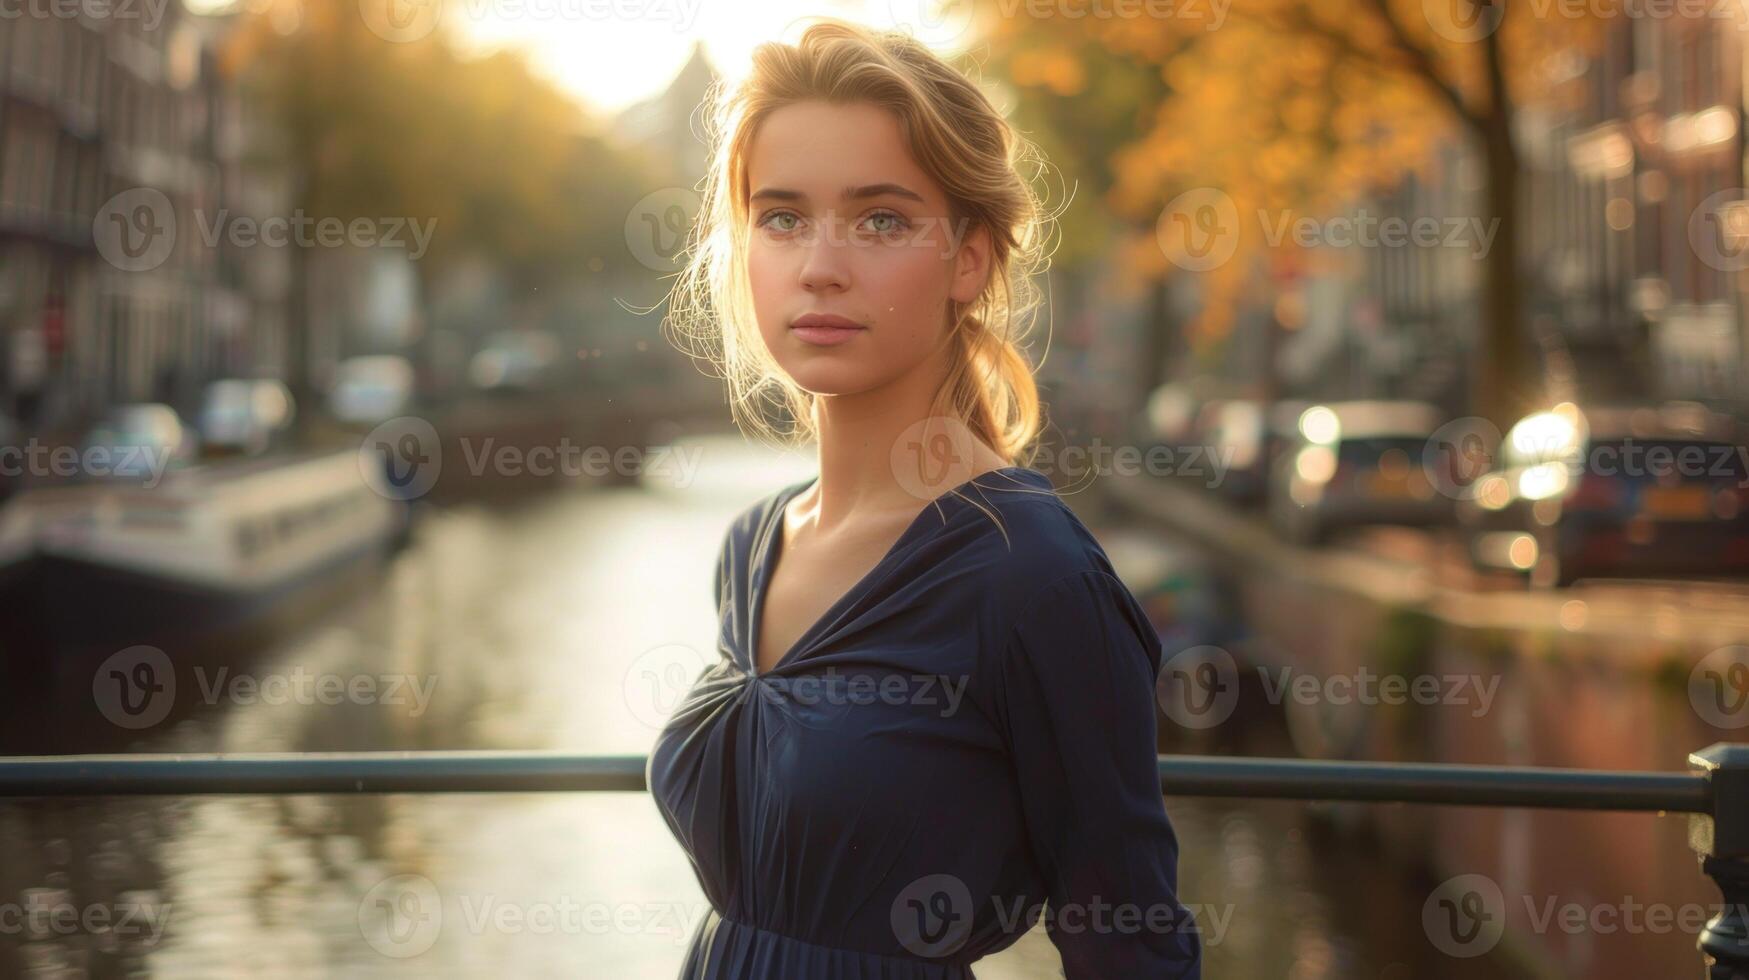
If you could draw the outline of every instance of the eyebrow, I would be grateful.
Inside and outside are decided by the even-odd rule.
[[[921,204],[926,203],[921,196],[905,187],[895,183],[879,183],[870,185],[845,187],[840,194],[843,198],[849,200],[863,199],[884,196],[894,196],[909,199]],[[749,200],[767,199],[791,201],[806,200],[806,195],[799,191],[782,188],[763,188],[750,195]]]
[[[853,200],[884,196],[894,196],[908,199],[920,203],[925,203],[922,196],[899,184],[893,183],[879,183],[860,187],[851,186],[843,189],[840,194],[844,199]]]

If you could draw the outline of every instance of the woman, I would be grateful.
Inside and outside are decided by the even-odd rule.
[[[654,800],[687,853],[713,909],[693,934],[682,977],[774,980],[971,978],[970,963],[1011,944],[1043,914],[1070,980],[1199,977],[1201,942],[1175,891],[1177,845],[1157,781],[1153,687],[1162,649],[1136,600],[1115,577],[1103,551],[1038,470],[1019,464],[1041,427],[1036,387],[1017,340],[1036,300],[1030,283],[1041,262],[1040,214],[1017,165],[1023,145],[974,85],[912,40],[827,20],[810,26],[795,46],[762,45],[749,77],[721,101],[713,125],[714,158],[690,263],[674,292],[672,322],[722,364],[737,418],[762,427],[760,402],[787,409],[797,435],[818,441],[819,475],[760,499],[730,524],[715,579],[722,659],[700,676],[656,742],[647,773]]]

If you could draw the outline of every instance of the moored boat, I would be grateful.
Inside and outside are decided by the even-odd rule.
[[[127,481],[97,481],[27,492],[9,504],[32,526],[33,550],[26,572],[31,601],[55,646],[150,642],[201,635],[309,607],[307,601],[333,592],[362,567],[369,567],[400,538],[407,522],[406,505],[375,492],[365,478],[358,452],[344,451],[294,457],[274,457],[173,471],[155,486]]]

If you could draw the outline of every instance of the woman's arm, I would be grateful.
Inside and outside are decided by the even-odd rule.
[[[1001,718],[1016,770],[1030,844],[1049,885],[1048,934],[1062,955],[1067,980],[1200,978],[1202,945],[1193,919],[1176,895],[1177,840],[1164,806],[1157,768],[1155,682],[1160,663],[1160,644],[1137,603],[1121,582],[1103,570],[1085,570],[1045,584],[1019,611],[1000,661]]]

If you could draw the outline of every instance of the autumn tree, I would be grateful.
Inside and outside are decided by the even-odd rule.
[[[401,216],[435,223],[429,249],[415,266],[422,294],[465,254],[492,260],[516,289],[530,291],[562,282],[585,266],[610,272],[633,266],[624,242],[624,218],[639,194],[641,164],[612,143],[581,109],[508,52],[470,59],[459,55],[441,29],[400,38],[369,22],[357,0],[278,0],[255,13],[226,52],[226,69],[241,85],[268,141],[255,152],[292,179],[292,205],[314,219]],[[293,259],[293,344],[303,340],[304,254],[296,249]],[[294,348],[294,374],[301,373],[302,351]]]
[[[1224,12],[1217,4],[1181,3],[1157,8],[1164,16],[1063,16],[1075,3],[1014,6],[1013,14],[979,20],[992,49],[1026,51],[1029,58],[1072,57],[1094,41],[1102,56],[1153,65],[1163,81],[1157,101],[1138,107],[1147,122],[1136,137],[1112,148],[1114,179],[1106,201],[1117,213],[1156,217],[1186,190],[1217,189],[1241,216],[1286,209],[1309,215],[1332,214],[1433,164],[1435,149],[1443,139],[1466,139],[1484,168],[1479,217],[1496,225],[1492,245],[1483,253],[1471,409],[1505,428],[1540,394],[1540,380],[1523,356],[1524,322],[1519,247],[1520,154],[1514,124],[1519,107],[1542,92],[1555,54],[1594,47],[1605,25],[1595,16],[1560,5],[1508,6],[1501,0],[1236,0]],[[1257,259],[1269,246],[1259,221],[1236,221],[1232,259],[1201,270],[1206,303],[1198,329],[1204,338],[1220,335],[1254,280]],[[1047,98],[1065,94],[1031,82]]]

